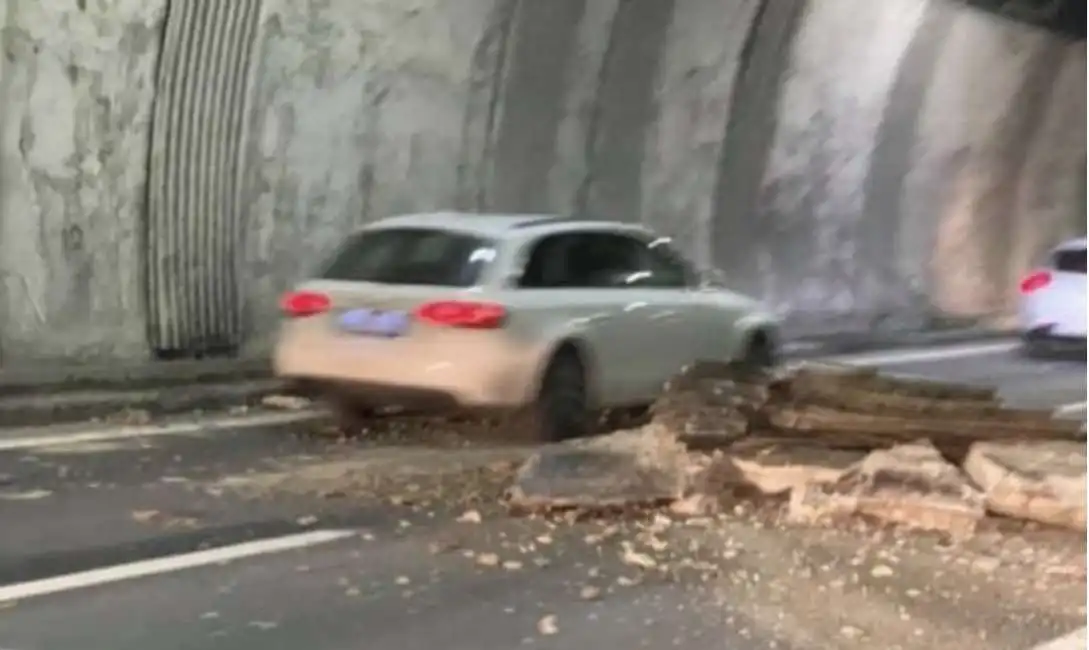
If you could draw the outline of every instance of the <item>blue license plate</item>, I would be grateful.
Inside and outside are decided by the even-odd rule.
[[[383,311],[368,309],[358,309],[345,312],[340,317],[339,322],[342,330],[355,334],[392,338],[399,337],[407,331],[409,324],[409,318],[407,313],[400,311]]]

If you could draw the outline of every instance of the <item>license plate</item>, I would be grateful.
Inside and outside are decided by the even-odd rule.
[[[342,330],[354,334],[392,338],[398,337],[404,334],[409,324],[408,314],[400,311],[383,311],[367,309],[357,309],[345,312],[340,316],[339,323]]]

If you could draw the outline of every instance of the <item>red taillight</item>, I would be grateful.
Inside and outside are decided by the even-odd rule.
[[[429,324],[452,327],[478,329],[491,329],[500,327],[506,318],[507,312],[503,306],[492,303],[456,301],[439,301],[425,304],[416,309],[415,314],[416,318]]]
[[[1052,280],[1052,276],[1050,272],[1046,271],[1037,271],[1030,274],[1023,279],[1020,284],[1020,293],[1025,294],[1032,293],[1048,286]]]
[[[289,292],[282,297],[280,305],[285,315],[295,318],[306,317],[324,313],[330,309],[331,303],[329,297],[321,293],[308,291]]]

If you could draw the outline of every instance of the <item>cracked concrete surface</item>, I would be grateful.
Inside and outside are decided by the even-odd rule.
[[[147,307],[163,288],[145,285],[148,242],[157,242],[159,260],[181,258],[187,270],[237,259],[231,306],[243,317],[221,319],[253,354],[266,349],[276,294],[305,272],[353,226],[390,213],[451,207],[566,212],[584,210],[613,219],[645,222],[675,237],[697,261],[722,268],[735,287],[767,298],[803,332],[867,327],[878,317],[902,326],[923,326],[936,313],[975,317],[1009,313],[1014,280],[1049,243],[1084,227],[1085,49],[1051,34],[946,0],[715,1],[711,0],[460,0],[456,5],[435,0],[262,0],[246,95],[214,106],[241,126],[225,140],[198,122],[178,148],[216,140],[224,174],[240,179],[236,188],[207,180],[177,186],[194,217],[176,230],[195,240],[168,239],[158,224],[169,222],[146,201],[159,58],[166,20],[181,20],[188,0],[168,0],[52,3],[7,0],[0,15],[4,55],[0,65],[0,363],[8,367],[46,360],[142,359],[149,355]],[[183,325],[227,308],[213,300],[220,276],[200,271],[184,279],[165,277],[185,299],[157,309],[166,322]],[[187,70],[210,69],[196,58]]]

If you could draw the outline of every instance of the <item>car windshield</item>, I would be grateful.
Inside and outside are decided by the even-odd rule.
[[[469,234],[437,229],[415,228],[390,228],[361,231],[353,235],[336,253],[320,275],[321,279],[407,285],[420,285],[454,287],[467,287],[475,284],[483,271],[495,256],[494,242]]]
[[[1086,274],[1087,270],[1087,256],[1085,247],[1080,249],[1065,249],[1057,251],[1053,254],[1053,262],[1055,270],[1063,272],[1082,274]]]

